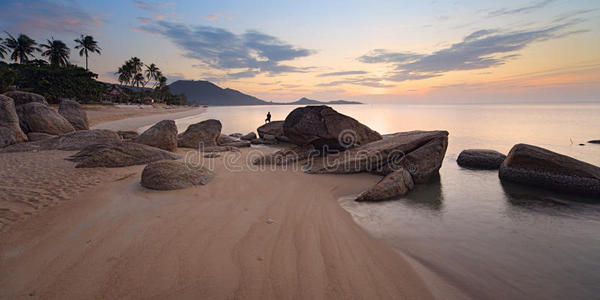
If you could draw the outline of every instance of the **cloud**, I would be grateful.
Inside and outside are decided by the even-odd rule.
[[[489,14],[489,16],[494,17],[506,15],[509,15],[525,13],[529,13],[536,10],[540,9],[556,1],[557,0],[545,0],[539,2],[533,3],[529,5],[520,7],[519,8],[511,9],[504,8],[492,11]]]
[[[239,78],[246,77],[252,77],[258,74],[265,73],[271,75],[292,72],[304,72],[308,69],[282,64],[284,62],[311,55],[315,51],[293,46],[273,36],[253,30],[249,30],[242,34],[236,34],[221,28],[199,25],[193,26],[167,21],[157,21],[151,24],[143,24],[138,28],[149,33],[162,35],[186,52],[183,56],[198,60],[205,65],[214,68],[234,71],[227,75]]]
[[[214,14],[210,14],[205,17],[205,19],[210,20],[208,21],[213,21],[217,20],[220,16],[220,14],[218,13],[212,13]]]
[[[483,69],[501,65],[518,56],[516,52],[536,42],[559,38],[580,32],[582,30],[570,31],[566,30],[577,22],[570,22],[539,29],[505,32],[497,30],[479,30],[468,35],[461,42],[453,44],[448,47],[430,54],[413,54],[397,52],[391,52],[379,49],[358,58],[359,61],[367,63],[387,63],[395,65],[394,71],[386,75],[385,80],[400,82],[410,80],[418,80],[440,76],[444,73],[452,71]]]
[[[132,0],[137,8],[151,12],[156,12],[162,10],[166,8],[174,5],[174,3],[170,2],[160,2],[148,1]]]
[[[337,72],[325,73],[317,75],[317,77],[322,77],[337,76],[356,75],[360,75],[367,74],[367,72],[365,71],[340,71],[342,72]]]
[[[382,79],[378,78],[344,78],[346,79],[323,83],[317,84],[317,86],[324,87],[338,86],[344,84],[358,85],[363,86],[381,88],[389,88],[394,87],[394,85],[381,83]]]
[[[48,33],[57,34],[65,33],[72,34],[91,33],[105,21],[102,15],[89,13],[74,1],[62,1],[58,2],[42,0],[33,0],[25,1],[9,0],[7,1],[2,1],[2,9],[0,9],[0,28],[8,31],[14,34],[23,33],[35,35],[50,34]]]

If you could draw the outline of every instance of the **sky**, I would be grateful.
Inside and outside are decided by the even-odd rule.
[[[357,100],[371,103],[408,102],[540,102],[563,103],[600,100],[600,0],[469,1],[321,1],[164,1],[126,0],[83,1],[77,0],[0,0],[0,30],[15,34],[24,33],[42,43],[51,37],[62,40],[73,48],[73,40],[82,34],[94,36],[102,49],[101,54],[89,57],[90,68],[103,81],[116,82],[115,70],[131,57],[137,55],[145,64],[155,63],[170,80],[208,80],[222,87],[229,87],[268,101],[290,102],[302,97],[323,100]],[[71,62],[83,66],[85,60],[72,50]]]

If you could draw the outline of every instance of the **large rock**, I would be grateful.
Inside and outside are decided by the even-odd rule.
[[[260,126],[257,130],[259,137],[266,140],[275,139],[281,142],[292,142],[287,136],[286,138],[283,127],[285,121],[273,121]]]
[[[148,164],[143,170],[141,178],[141,185],[149,189],[162,190],[171,190],[182,189],[196,185],[204,185],[211,181],[214,178],[215,174],[207,169],[200,166],[186,165],[185,163],[177,161],[159,161]]]
[[[130,141],[134,140],[139,137],[139,134],[135,131],[117,131],[117,134],[125,141]]]
[[[77,130],[89,130],[89,124],[86,112],[84,110],[81,105],[77,102],[72,100],[65,99],[61,101],[58,110],[59,114],[63,116],[66,120],[70,122],[73,127]]]
[[[384,177],[384,178],[368,190],[359,195],[356,201],[380,201],[402,196],[406,195],[409,191],[413,189],[414,185],[413,179],[411,173],[404,168],[400,168]]]
[[[180,156],[170,152],[157,148],[142,144],[130,142],[124,142],[120,143],[115,143],[97,144],[86,147],[79,152],[70,157],[69,160],[77,162],[76,168],[111,167],[121,167],[145,164],[161,160],[175,160],[180,158]]]
[[[84,130],[72,132],[64,135],[45,138],[30,142],[17,144],[9,146],[0,150],[0,152],[27,152],[53,150],[63,150],[67,151],[80,150],[88,146],[101,143],[120,143],[121,139],[119,135],[109,130],[96,129],[98,130]],[[34,133],[37,135],[42,135],[39,133]],[[29,134],[33,136],[34,132]]]
[[[34,132],[40,132],[55,135],[60,135],[75,131],[74,126],[57,112],[48,106],[38,102],[31,102],[17,107],[17,112],[19,119],[21,128],[25,133]]]
[[[342,152],[336,155],[330,155],[321,159],[316,159],[307,170],[308,173],[347,173],[370,172],[385,175],[389,174],[398,169],[403,168],[410,172],[415,183],[421,183],[429,181],[433,176],[437,175],[443,161],[447,147],[448,131],[412,131],[386,135],[383,139]]]
[[[328,106],[307,106],[294,109],[286,118],[283,127],[285,136],[293,143],[299,145],[304,145],[311,144],[318,149],[335,149],[342,150],[365,144],[382,139],[380,134],[352,118],[339,113]]]
[[[186,131],[178,136],[178,147],[197,148],[201,145],[204,147],[217,146],[217,139],[220,135],[222,127],[221,122],[213,119],[209,119],[189,126]]]
[[[461,152],[457,160],[458,165],[462,167],[474,169],[498,169],[506,157],[507,156],[495,150],[479,149],[468,149]]]
[[[17,106],[33,102],[41,103],[46,105],[48,104],[45,98],[42,96],[38,94],[28,92],[16,91],[10,91],[5,93],[2,95],[12,98],[15,102],[15,106]]]
[[[135,142],[147,145],[169,151],[175,151],[177,148],[177,126],[173,120],[164,120],[157,123],[148,129],[135,139]]]
[[[6,96],[0,95],[0,148],[2,148],[14,144],[24,142],[28,140],[27,136],[25,135],[20,127],[19,122],[14,103],[14,100]]]
[[[501,180],[524,184],[553,190],[561,192],[576,194],[593,197],[600,197],[600,168],[582,161],[535,146],[524,144],[517,144],[512,148],[507,157],[500,167],[499,176]]]
[[[229,135],[221,134],[217,140],[217,144],[220,146],[228,146],[241,148],[244,147],[249,147],[251,146],[250,142],[241,140],[234,138]]]
[[[55,135],[51,135],[46,133],[32,132],[31,132],[27,134],[28,139],[30,142],[34,142],[48,139],[57,137]]]
[[[257,139],[257,135],[253,132],[251,132],[247,134],[240,137],[241,140],[244,140],[249,141]]]

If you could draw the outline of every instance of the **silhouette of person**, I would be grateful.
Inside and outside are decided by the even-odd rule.
[[[271,115],[269,111],[267,114],[266,120],[265,118],[265,123],[270,123],[271,121]]]

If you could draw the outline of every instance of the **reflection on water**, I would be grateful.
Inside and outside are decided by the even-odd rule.
[[[600,166],[600,145],[577,146],[590,139],[600,139],[600,104],[571,104],[567,105],[357,105],[335,106],[336,110],[351,116],[383,134],[418,129],[426,130],[443,129],[450,131],[448,151],[438,180],[426,185],[419,185],[405,198],[377,203],[359,203],[353,201],[355,194],[340,199],[341,205],[351,213],[358,223],[374,236],[385,241],[399,251],[409,256],[470,297],[486,299],[594,299],[600,294],[600,206],[593,201],[513,184],[500,182],[497,171],[482,171],[463,169],[456,165],[457,153],[466,148],[488,148],[506,153],[516,143],[530,143],[595,164]],[[190,124],[206,118],[216,118],[222,121],[224,133],[254,131],[263,121],[268,110],[275,120],[282,119],[295,107],[289,106],[227,107],[209,108],[206,114],[177,122],[182,131]]]

